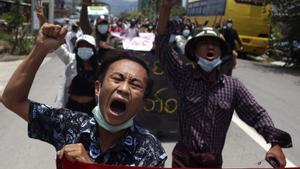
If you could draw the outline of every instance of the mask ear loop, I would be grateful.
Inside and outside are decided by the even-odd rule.
[[[97,97],[95,98],[96,100],[97,106],[99,106],[100,94],[101,89],[102,87],[102,83],[100,83],[99,88],[99,93]]]

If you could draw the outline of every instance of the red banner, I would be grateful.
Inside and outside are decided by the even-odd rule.
[[[76,163],[69,162],[68,160],[65,159],[61,160],[57,160],[57,169],[159,169],[155,167],[139,167],[121,166],[104,165],[102,164],[87,164],[75,162]],[[296,167],[294,168],[287,168],[290,169],[300,169],[300,167]],[[250,169],[256,169],[254,168],[247,168]],[[241,169],[247,169],[245,168],[239,168]],[[231,168],[227,168],[225,169],[229,169]],[[239,169],[238,168],[234,168],[237,169]],[[179,169],[178,167],[177,169]],[[203,167],[202,169],[204,169]],[[260,169],[262,169],[261,167]],[[264,169],[266,169],[265,167]]]

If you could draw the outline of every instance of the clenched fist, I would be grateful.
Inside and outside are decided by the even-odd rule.
[[[67,32],[67,29],[58,25],[51,24],[47,23],[45,23],[41,28],[38,34],[37,43],[38,44],[44,47],[47,51],[48,52],[52,51],[56,49],[65,42],[65,36]]]
[[[57,153],[58,158],[61,159],[64,157],[68,160],[72,162],[77,162],[93,164],[94,163],[89,157],[87,152],[84,147],[81,143],[77,143],[79,144],[72,144],[66,145],[60,150]]]

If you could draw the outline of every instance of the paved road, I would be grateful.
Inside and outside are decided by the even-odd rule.
[[[242,80],[258,100],[270,113],[276,126],[291,133],[294,144],[294,148],[285,150],[286,155],[289,160],[296,166],[300,166],[300,150],[299,145],[300,141],[299,134],[300,127],[298,122],[300,119],[299,115],[300,106],[299,102],[300,98],[300,73],[285,70],[246,61],[239,60],[238,66],[234,73],[235,76]],[[15,115],[6,109],[0,103],[0,162],[1,168],[20,169],[20,168],[33,169],[39,168],[50,169],[54,169],[55,153],[54,148],[45,143],[27,138],[26,123]],[[260,139],[235,118],[230,127],[223,155],[224,157],[224,167],[268,167],[268,163],[264,162],[260,166],[256,164],[263,159],[265,154],[264,146]],[[64,66],[57,58],[53,57],[46,62],[39,71],[36,78],[29,97],[33,100],[44,102],[55,107],[54,101],[62,79],[62,75],[64,71]],[[0,62],[0,94],[2,93],[1,88],[6,82],[18,62],[10,62],[6,63]],[[175,143],[173,141],[162,143],[171,158],[171,152]],[[169,157],[166,167],[170,167],[171,161]]]

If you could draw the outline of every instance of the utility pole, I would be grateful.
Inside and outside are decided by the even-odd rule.
[[[31,0],[31,5],[32,3],[31,8],[31,18],[32,18],[31,20],[32,30],[38,30],[40,28],[40,24],[35,11],[36,0]]]
[[[49,11],[48,15],[49,13],[49,18],[48,19],[49,23],[53,23],[54,21],[54,0],[47,0],[49,4]]]

